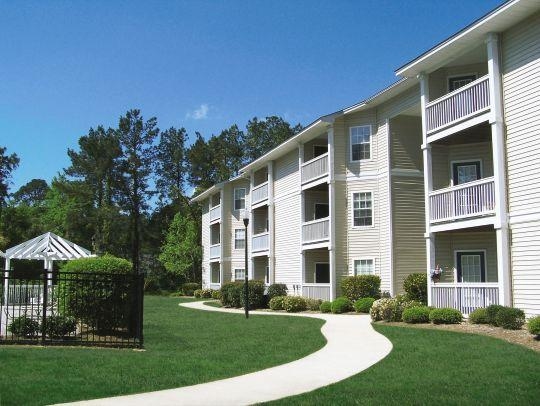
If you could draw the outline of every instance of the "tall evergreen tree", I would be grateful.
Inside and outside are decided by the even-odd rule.
[[[299,124],[292,127],[288,122],[277,116],[269,116],[264,120],[260,120],[256,117],[249,121],[246,127],[247,131],[245,136],[244,151],[246,160],[251,161],[255,160],[302,130],[303,127]]]
[[[42,205],[46,197],[49,187],[46,181],[42,179],[32,179],[32,180],[19,188],[16,192],[12,194],[13,203],[16,205],[20,205],[22,204],[33,207]]]
[[[2,215],[2,208],[5,207],[6,199],[9,194],[9,188],[11,176],[12,172],[18,167],[20,161],[18,157],[15,153],[8,155],[6,153],[7,147],[0,147],[0,219]]]
[[[172,127],[167,130],[160,133],[160,140],[156,152],[156,164],[155,168],[156,176],[156,185],[159,198],[161,203],[172,202],[178,204],[179,200],[183,197],[184,185],[186,178],[186,157],[185,142],[187,138],[186,130],[183,128],[177,129]]]

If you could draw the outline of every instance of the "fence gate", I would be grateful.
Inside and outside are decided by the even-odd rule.
[[[143,347],[143,299],[144,275],[106,273],[52,272],[44,270],[37,273],[35,279],[21,279],[16,277],[12,271],[1,271],[0,316],[0,344],[78,345],[92,345],[114,347]]]

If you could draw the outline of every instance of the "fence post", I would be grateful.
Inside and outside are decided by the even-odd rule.
[[[46,315],[47,311],[48,289],[48,269],[43,269],[43,284],[42,307],[42,314],[41,333],[41,337],[42,345],[46,344],[45,336],[46,338]]]

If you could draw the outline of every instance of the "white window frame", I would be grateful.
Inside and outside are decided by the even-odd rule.
[[[239,187],[241,188],[234,188],[233,195],[233,209],[234,211],[238,211],[243,210],[247,208],[247,188],[243,187]],[[244,199],[243,197],[244,203],[244,207],[242,208],[237,208],[236,205],[237,200],[236,197],[236,191],[238,190],[244,190]],[[241,201],[241,199],[238,200]]]
[[[463,282],[455,281],[453,282],[462,283],[488,283],[488,262],[487,249],[456,249],[458,250],[454,250],[454,262],[455,274],[457,278],[458,260],[458,253],[472,253],[483,252],[484,256],[484,276],[485,282]]]
[[[446,84],[447,86],[446,91],[447,89],[447,94],[454,91],[459,89],[459,88],[452,91],[450,91],[450,83],[451,79],[463,78],[469,76],[475,76],[475,78],[473,82],[479,78],[479,76],[477,72],[471,72],[469,73],[462,73],[458,74],[450,75],[447,76]]]
[[[362,274],[357,274],[356,271],[355,262],[358,261],[372,261],[373,267],[373,271],[370,275],[377,275],[376,268],[376,258],[372,256],[368,257],[358,257],[352,258],[351,267],[351,275],[355,276],[358,275],[364,275]],[[368,275],[368,274],[364,274],[367,275]]]
[[[329,281],[331,280],[331,273],[330,266],[329,262],[315,262],[313,272],[313,283],[316,284],[321,284],[325,285],[330,283],[331,282],[320,282],[320,283],[316,281],[316,276],[317,276],[316,272],[317,268],[317,265],[328,265],[329,271]]]
[[[243,268],[234,268],[233,271],[234,280],[237,281],[245,280],[245,269]],[[241,278],[237,278],[237,271],[241,271],[243,272],[243,276]]]
[[[351,163],[356,162],[364,162],[371,161],[373,158],[373,151],[374,153],[372,146],[373,144],[372,139],[373,141],[373,136],[372,125],[360,125],[358,126],[353,126],[349,127],[349,160]],[[353,137],[352,131],[356,128],[368,128],[369,130],[369,139],[370,157],[368,158],[356,160],[353,159],[353,150],[352,135]]]
[[[357,191],[352,191],[350,197],[350,203],[351,229],[367,229],[375,227],[375,196],[372,190],[361,190]],[[371,193],[371,201],[372,205],[371,209],[372,211],[372,224],[363,226],[354,226],[354,194],[359,194],[361,193]]]
[[[449,175],[450,173],[450,185],[452,186],[456,186],[454,185],[453,172],[454,166],[455,164],[466,163],[479,162],[480,173],[480,177],[479,180],[483,178],[484,174],[483,161],[481,158],[471,158],[473,159],[452,160],[450,162]]]
[[[246,239],[246,235],[245,228],[235,228],[234,231],[234,249],[245,249]],[[240,231],[244,233],[244,237],[243,242],[244,240],[244,246],[242,247],[238,247],[237,245],[237,241],[241,241],[241,239],[237,239],[237,237],[236,235],[238,231]]]

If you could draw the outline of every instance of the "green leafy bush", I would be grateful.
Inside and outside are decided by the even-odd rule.
[[[203,298],[212,298],[212,294],[213,290],[211,289],[201,289],[200,294],[202,299]]]
[[[286,296],[283,301],[283,309],[287,312],[294,312],[305,311],[307,308],[307,304],[305,298],[298,296]]]
[[[403,286],[409,300],[413,300],[418,301],[425,305],[427,304],[427,273],[413,273],[408,275],[404,281]]]
[[[202,296],[202,289],[197,289],[193,291],[193,296],[196,298],[201,298]]]
[[[523,310],[516,308],[508,307],[504,307],[498,311],[495,319],[497,326],[504,328],[502,329],[518,330],[522,327],[525,322],[525,315]]]
[[[44,332],[47,335],[52,338],[61,338],[75,332],[77,327],[77,323],[76,319],[70,316],[58,315],[54,316],[48,316],[46,320]]]
[[[499,305],[491,305],[486,308],[486,314],[487,320],[490,325],[497,326],[496,317],[498,313],[505,306]]]
[[[529,319],[527,327],[530,334],[532,334],[538,336],[540,335],[540,316],[537,316],[530,319]]]
[[[422,302],[414,301],[408,301],[405,295],[399,295],[394,298],[383,298],[375,301],[370,310],[370,314],[373,321],[402,321],[402,313],[406,308],[423,306]]]
[[[372,306],[376,299],[368,297],[369,298],[362,298],[357,300],[354,304],[354,308],[356,312],[361,313],[369,313],[370,310]]]
[[[469,321],[474,324],[489,324],[489,321],[487,315],[487,309],[483,308],[478,308],[469,314]]]
[[[413,306],[415,307],[410,307],[403,310],[402,316],[402,320],[407,323],[429,323],[430,319],[430,313],[431,309],[426,306]]]
[[[248,297],[249,309],[255,309],[262,308],[266,307],[266,299],[264,294],[265,292],[265,286],[263,281],[255,280],[249,280],[248,283]],[[244,296],[242,293],[241,298],[241,306],[244,307]]]
[[[359,275],[357,276],[350,276],[343,279],[341,283],[341,288],[344,296],[353,302],[361,298],[368,297],[380,298],[380,285],[381,281],[379,276],[375,275]]]
[[[200,289],[200,285],[201,284],[189,282],[191,283],[184,283],[182,286],[182,291],[185,296],[194,296],[194,291]]]
[[[284,300],[286,296],[273,296],[269,301],[269,308],[272,310],[284,310]]]
[[[307,309],[308,310],[314,311],[318,311],[323,300],[310,298],[305,298]]]
[[[338,297],[332,302],[331,307],[331,312],[335,314],[339,314],[351,311],[353,308],[352,302],[346,297]]]
[[[16,318],[8,325],[7,330],[17,336],[22,337],[31,338],[37,336],[40,330],[40,326],[38,322],[24,315]]]
[[[431,310],[429,315],[429,319],[435,324],[458,324],[462,322],[463,317],[462,313],[458,310],[451,308],[439,308]]]
[[[221,298],[221,291],[219,290],[213,290],[211,295],[212,299],[220,300]]]
[[[238,281],[236,282],[228,282],[223,284],[220,291],[221,293],[221,302],[224,307],[241,308],[241,297],[243,293],[244,282]]]
[[[331,311],[332,302],[328,301],[323,301],[320,306],[319,309],[321,312],[322,313],[330,313]]]
[[[275,284],[271,284],[268,288],[267,295],[269,300],[270,300],[274,297],[279,296],[287,296],[287,294],[288,290],[286,285],[281,283],[277,283]]]

